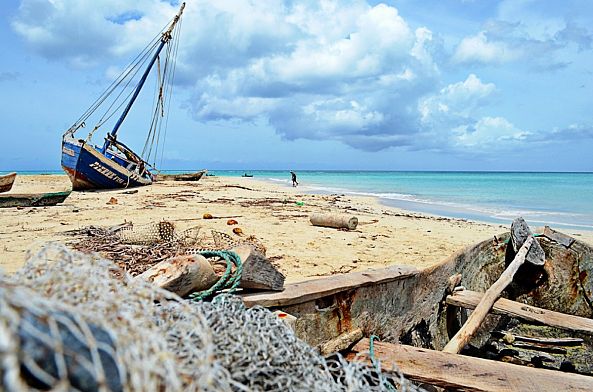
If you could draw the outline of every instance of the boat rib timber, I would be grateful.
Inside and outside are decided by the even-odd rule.
[[[0,193],[7,192],[11,190],[17,174],[13,172],[5,175],[0,175]]]
[[[452,303],[452,275],[461,274],[460,285],[473,292],[484,293],[498,278],[506,268],[509,232],[469,247],[432,267],[420,270],[412,267],[398,266],[334,276],[285,285],[284,292],[243,294],[246,306],[260,305],[282,310],[296,317],[295,331],[297,336],[313,346],[322,349],[360,329],[365,336],[376,335],[383,341],[440,351],[463,324],[472,306],[460,306]],[[537,312],[549,311],[578,318],[583,322],[574,329],[563,325],[545,325],[546,315],[539,323],[509,312],[491,312],[469,344],[462,353],[555,370],[570,370],[587,375],[593,375],[593,334],[587,331],[593,323],[593,247],[547,228],[537,239],[545,253],[545,264],[539,274],[521,274],[532,279],[514,281],[503,293],[505,300],[526,311]],[[524,341],[506,342],[504,336],[509,335],[521,337],[533,337],[532,341],[550,341],[561,342],[571,337],[583,342],[577,346],[549,348],[546,344],[528,343]],[[569,316],[562,322],[575,323]]]

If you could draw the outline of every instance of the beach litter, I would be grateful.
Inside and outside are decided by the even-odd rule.
[[[225,294],[215,297],[212,302],[197,302],[184,300],[141,279],[134,279],[111,262],[94,255],[73,251],[60,244],[48,244],[28,260],[24,267],[11,276],[0,275],[0,389],[8,391],[37,390],[162,391],[300,391],[309,390],[338,391],[378,391],[393,390],[394,385],[400,390],[417,390],[415,386],[402,377],[390,379],[376,367],[370,367],[358,362],[348,362],[339,354],[327,360],[305,343],[297,338],[291,329],[273,313],[259,306],[247,309],[240,298]]]

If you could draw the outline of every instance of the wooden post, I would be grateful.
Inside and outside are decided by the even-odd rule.
[[[463,326],[447,344],[443,350],[444,352],[455,353],[459,353],[463,347],[467,344],[477,331],[495,302],[500,296],[502,292],[511,282],[516,272],[523,263],[528,252],[534,240],[534,237],[529,237],[522,246],[513,260],[499,278],[485,293],[482,299]]]

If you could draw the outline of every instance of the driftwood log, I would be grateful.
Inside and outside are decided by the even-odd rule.
[[[240,258],[243,265],[243,270],[239,287],[253,289],[263,289],[277,291],[282,291],[284,287],[285,276],[261,253],[257,251],[252,247],[248,245],[242,245],[232,249]]]
[[[142,279],[153,283],[153,284],[182,296],[186,295],[194,291],[199,291],[208,289],[215,284],[218,278],[208,260],[200,255],[185,255],[171,258],[160,262],[136,277],[136,279]]]
[[[312,214],[310,217],[310,221],[312,225],[317,226],[337,228],[341,228],[351,230],[355,230],[358,224],[358,218],[349,215],[339,214]]]

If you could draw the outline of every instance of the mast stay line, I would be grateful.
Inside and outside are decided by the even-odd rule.
[[[138,84],[128,104],[112,130],[106,139],[101,151],[104,154],[111,143],[111,139],[115,139],[116,134],[140,92],[145,82],[152,67],[156,61],[164,45],[171,39],[172,35],[171,36],[172,31],[179,20],[185,8],[185,3],[183,3],[178,13],[175,17],[167,31],[163,33],[160,44]]]

